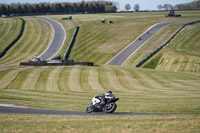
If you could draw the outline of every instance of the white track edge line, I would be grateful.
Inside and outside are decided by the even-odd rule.
[[[53,38],[52,38],[50,43],[48,47],[43,53],[38,56],[39,57],[40,57],[48,50],[52,43],[54,39],[55,33],[54,29],[51,23],[44,19],[40,17],[37,17],[37,18],[46,22],[49,23],[49,24],[53,30]]]
[[[47,18],[43,19],[42,17],[37,17],[40,19],[44,21],[45,21],[50,24],[53,30],[54,36],[53,34],[53,39],[52,39],[50,44],[48,48],[40,55],[39,56],[39,57],[43,55],[49,48],[50,47],[52,42],[53,42],[55,34],[55,31],[51,23],[44,19],[49,19],[54,21],[59,24],[60,24],[64,32],[64,38],[62,44],[62,45],[58,51],[53,55],[49,58],[46,60],[48,60],[54,56],[59,52],[60,52],[60,51],[62,48],[64,44],[66,37],[66,32],[62,24],[59,22],[53,19]]]

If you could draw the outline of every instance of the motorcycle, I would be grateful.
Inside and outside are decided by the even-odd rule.
[[[115,102],[119,100],[119,98],[112,97],[108,98],[106,98],[105,102],[106,103],[102,105],[100,99],[99,99],[95,97],[93,97],[92,102],[86,109],[87,114],[88,113],[95,112],[99,112],[112,113],[116,110],[117,106]]]

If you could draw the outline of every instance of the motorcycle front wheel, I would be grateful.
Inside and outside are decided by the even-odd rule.
[[[93,105],[90,105],[86,108],[86,112],[89,113],[93,112],[94,108]]]
[[[104,111],[107,113],[112,113],[116,110],[117,106],[114,102],[110,102],[112,103],[109,103],[107,107],[106,107]]]

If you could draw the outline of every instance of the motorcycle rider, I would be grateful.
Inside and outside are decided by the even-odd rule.
[[[106,100],[109,100],[111,98],[115,98],[114,94],[112,94],[112,91],[109,91],[104,94],[98,95],[94,98],[98,98],[101,102],[100,103],[101,105],[105,105],[106,104]]]

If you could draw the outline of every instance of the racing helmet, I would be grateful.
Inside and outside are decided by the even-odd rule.
[[[112,94],[112,91],[107,91],[109,92],[105,93],[105,95],[109,95]]]

